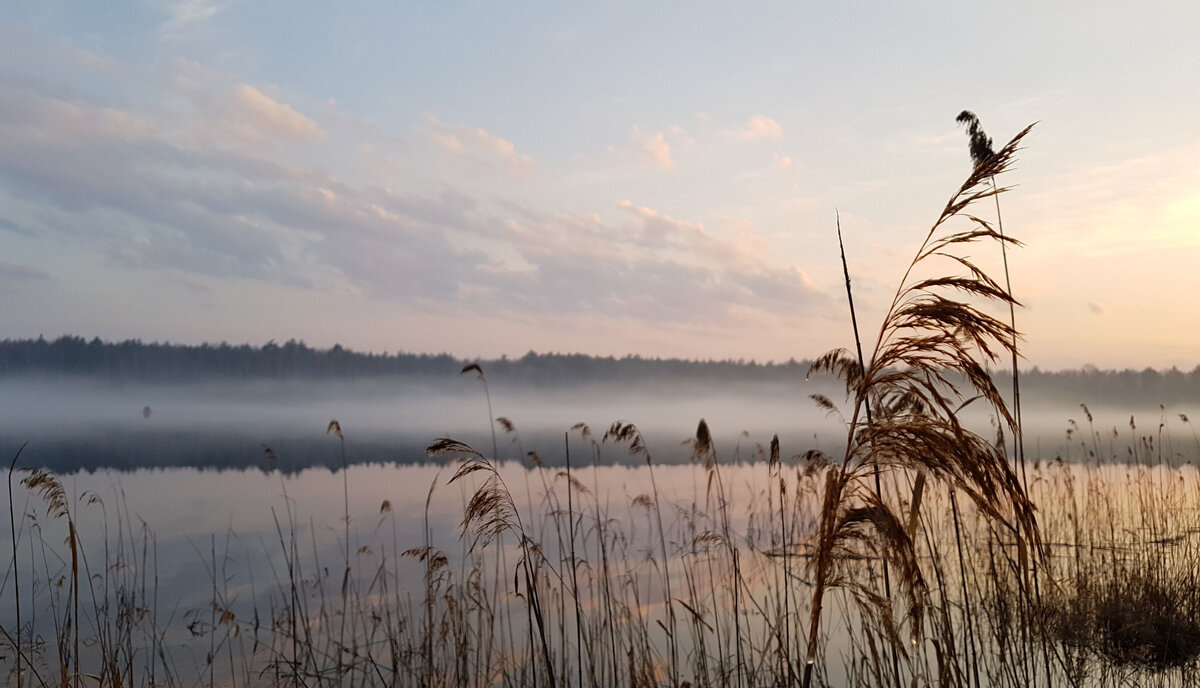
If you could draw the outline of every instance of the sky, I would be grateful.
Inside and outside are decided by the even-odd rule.
[[[183,343],[305,340],[311,346],[493,357],[545,352],[786,361],[853,344],[836,233],[839,214],[862,332],[868,347],[918,245],[971,168],[966,136],[955,116],[973,110],[998,146],[1035,121],[1012,170],[1000,179],[1003,230],[1025,244],[1008,255],[1025,364],[1045,368],[1194,368],[1200,360],[1200,59],[1200,3],[1169,3],[709,3],[296,2],[209,0],[79,3],[17,0],[0,5],[0,338],[77,336]],[[970,258],[1002,275],[996,246],[978,245]],[[996,207],[975,209],[990,222]]]

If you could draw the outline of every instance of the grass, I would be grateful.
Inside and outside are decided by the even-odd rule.
[[[238,574],[239,553],[254,550],[231,531],[212,533],[194,553],[209,599],[201,607],[173,608],[160,602],[156,534],[130,516],[127,501],[69,492],[59,477],[39,469],[21,474],[26,505],[11,524],[12,560],[0,592],[14,600],[15,622],[2,621],[1,664],[17,686],[670,686],[679,687],[852,685],[1027,686],[1189,685],[1200,645],[1200,472],[1180,463],[1165,408],[1156,430],[1139,432],[1135,421],[1103,442],[1086,407],[1088,432],[1071,420],[1059,460],[1039,461],[1020,480],[999,446],[965,423],[964,408],[986,406],[998,427],[1019,438],[1017,423],[988,369],[1002,355],[1016,356],[1019,338],[1013,326],[989,313],[1016,304],[1009,291],[964,255],[984,242],[1014,243],[971,209],[1005,191],[993,182],[1010,164],[1028,128],[976,167],[933,224],[901,279],[868,359],[836,350],[816,360],[813,374],[833,373],[845,383],[847,411],[825,396],[815,403],[844,419],[846,438],[839,457],[768,442],[719,448],[703,419],[690,439],[691,465],[658,465],[636,425],[618,420],[597,439],[584,423],[566,433],[560,472],[523,448],[511,420],[494,421],[512,440],[502,453],[493,424],[491,453],[442,437],[427,450],[435,460],[455,462],[449,479],[435,479],[425,494],[420,537],[403,543],[394,505],[385,500],[369,534],[350,484],[346,434],[335,420],[326,429],[338,439],[343,508],[335,526],[306,518],[281,471],[271,511],[275,530],[263,563]],[[462,504],[461,538],[434,529],[430,515],[457,491]],[[635,471],[610,464],[614,453],[630,453],[644,464]],[[81,540],[76,523],[101,524],[98,536]],[[490,418],[493,402],[481,367],[467,366],[483,383]],[[16,503],[12,485],[20,451],[10,469],[10,510]],[[635,492],[613,494],[622,481]]]
[[[457,498],[452,486],[466,483],[468,500],[493,477],[510,485],[545,472],[549,490],[507,505],[509,523],[472,520],[469,532],[495,537],[457,549],[455,536],[442,532],[404,552],[394,539],[395,513],[388,505],[360,542],[374,555],[358,554],[343,613],[340,537],[327,548],[311,541],[324,527],[307,525],[302,504],[287,505],[269,569],[239,571],[238,537],[227,533],[205,538],[194,559],[210,582],[209,603],[190,611],[156,606],[155,534],[130,522],[121,505],[79,499],[75,517],[108,522],[109,535],[78,546],[92,573],[79,576],[81,622],[74,625],[66,517],[44,519],[41,506],[24,521],[20,550],[38,558],[34,578],[21,578],[26,613],[21,667],[25,685],[552,685],[654,685],[747,686],[795,685],[801,680],[813,581],[809,571],[830,465],[766,448],[720,466],[729,520],[723,515],[715,477],[702,464],[656,466],[660,494],[621,495],[620,485],[648,474],[607,460],[628,449],[597,443],[601,460],[573,467],[573,509],[551,507],[569,485],[552,469],[509,460],[464,474],[448,488],[444,476],[428,495],[431,502]],[[1055,686],[1186,685],[1196,668],[1194,636],[1200,617],[1195,576],[1200,569],[1200,472],[1192,464],[1138,466],[1106,460],[1033,463],[1030,498],[1040,507],[1049,585],[1035,614],[1045,618]],[[812,681],[822,685],[894,685],[889,647],[903,641],[904,684],[971,685],[976,671],[981,685],[1026,686],[1022,662],[1018,544],[971,501],[959,502],[963,568],[959,566],[948,491],[925,488],[913,534],[915,558],[928,576],[921,635],[915,647],[883,613],[863,614],[859,602],[884,605],[868,584],[882,587],[879,559],[847,553],[838,575],[858,577],[868,586],[829,588]],[[904,503],[913,497],[908,475],[884,481],[884,498]],[[975,608],[976,665],[963,647],[966,602]],[[556,542],[555,520],[569,539],[571,514],[576,524],[574,558]],[[13,628],[5,624],[8,682],[16,684]],[[1127,431],[1113,441],[1117,458],[1146,439]],[[674,654],[665,591],[668,570],[677,617]],[[573,453],[597,455],[591,444],[573,433]],[[81,655],[73,654],[75,627],[79,628]],[[40,642],[34,629],[52,629]]]

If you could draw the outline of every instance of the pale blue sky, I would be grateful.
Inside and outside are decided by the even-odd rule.
[[[840,209],[865,330],[873,329],[919,239],[970,168],[965,135],[953,120],[962,108],[974,109],[998,145],[1031,121],[1039,121],[1007,182],[1018,186],[1003,198],[1005,229],[1028,245],[1012,256],[1014,291],[1029,307],[1018,315],[1031,365],[1195,366],[1200,360],[1195,294],[1200,284],[1200,51],[1194,47],[1200,12],[1192,3],[911,3],[593,3],[143,2],[15,2],[0,11],[0,337],[77,335],[184,342],[304,339],[312,345],[494,356],[530,350],[778,360],[807,357],[850,342],[832,216]]]

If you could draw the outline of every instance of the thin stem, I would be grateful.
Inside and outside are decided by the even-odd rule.
[[[571,564],[572,593],[574,598],[574,603],[576,635],[576,654],[578,687],[582,688],[583,684],[582,673],[582,632],[580,621],[579,591],[576,571],[577,563],[575,548],[575,519],[573,511],[570,452],[569,447],[569,434],[564,432],[564,444],[566,465],[569,527],[569,544]]]
[[[1012,340],[1011,356],[1013,380],[1013,416],[1015,420],[1015,449],[1021,470],[1022,487],[1028,494],[1028,483],[1024,447],[1017,347],[1017,332],[1015,322],[1015,301],[1010,298],[1009,305]],[[998,190],[994,175],[990,178],[997,215],[997,231],[1002,240],[1000,241],[1005,278],[1005,289],[1011,298],[1012,290],[1000,205]],[[1034,588],[1035,601],[1040,611],[1041,606],[1040,581],[1038,562],[1039,556],[1032,557],[1032,573]],[[1043,658],[1048,683],[1052,686],[1051,667],[1044,631],[1041,635]]]
[[[23,679],[21,665],[23,653],[21,646],[21,598],[19,580],[18,547],[15,519],[12,479],[15,468],[20,457],[28,443],[27,441],[18,449],[11,463],[8,473],[8,489],[11,539],[13,552],[13,567],[16,619],[16,638],[14,642],[17,663],[16,667],[17,683],[18,688],[23,688]]]
[[[865,397],[866,370],[852,294],[851,284],[840,226],[840,214],[835,210],[840,253],[844,272],[845,283],[852,323],[859,366],[861,370],[859,395]],[[883,558],[883,573],[885,593],[890,605],[892,598],[890,576],[890,568],[886,558]],[[897,650],[894,645],[890,645],[890,652],[894,677],[896,688],[900,688],[899,666]],[[881,483],[878,465],[873,465],[874,486],[876,497],[882,504]],[[865,408],[868,426],[873,423],[871,407],[868,399]]]

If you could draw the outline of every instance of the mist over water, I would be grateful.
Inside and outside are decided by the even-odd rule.
[[[614,420],[633,422],[643,433],[656,463],[688,461],[690,449],[680,443],[693,436],[699,419],[709,422],[720,459],[749,461],[778,433],[785,456],[816,449],[835,455],[845,443],[845,420],[818,408],[809,395],[825,394],[849,414],[840,386],[828,378],[782,383],[653,382],[641,385],[491,385],[492,418],[506,417],[516,430],[510,433],[497,423],[494,453],[485,388],[472,374],[437,380],[422,378],[346,382],[286,380],[176,384],[118,384],[90,378],[32,377],[6,379],[0,402],[0,439],[9,453],[28,441],[21,465],[47,467],[60,472],[106,468],[171,467],[263,468],[268,447],[285,471],[311,466],[340,467],[343,458],[336,438],[325,431],[333,418],[344,430],[347,463],[421,463],[427,461],[424,450],[437,437],[454,437],[500,460],[523,460],[529,451],[551,466],[564,463],[563,435],[578,423],[586,424],[597,442]],[[1110,446],[1113,435],[1153,437],[1155,455],[1176,463],[1188,461],[1200,446],[1191,426],[1180,418],[1200,410],[1116,398],[1066,401],[1071,392],[1062,390],[1052,398],[1032,393],[1023,398],[1026,458],[1085,459],[1077,444],[1085,439],[1102,459],[1128,460]],[[977,403],[962,410],[963,423],[989,440],[997,438],[997,419]],[[600,459],[604,463],[630,462],[623,448],[603,442]],[[575,463],[595,461],[595,452],[577,446]],[[1090,424],[1081,403],[1086,402],[1092,417]]]
[[[255,465],[268,446],[288,466],[341,463],[336,440],[325,432],[331,419],[338,419],[345,434],[348,462],[423,463],[425,447],[438,437],[454,437],[493,455],[487,398],[481,382],[466,375],[437,384],[422,379],[396,386],[377,382],[345,383],[287,381],[177,385],[117,385],[66,379],[8,381],[0,410],[0,438],[15,446],[29,440],[25,464],[49,466],[57,470],[180,465],[234,467]],[[694,434],[699,419],[707,419],[726,458],[750,458],[754,441],[765,445],[776,432],[797,452],[810,448],[814,437],[837,438],[843,431],[808,399],[807,394],[834,392],[832,385],[815,382],[803,386],[668,384],[630,390],[607,385],[491,388],[492,416],[510,419],[516,433],[508,433],[497,423],[496,451],[501,459],[518,459],[533,450],[550,463],[561,461],[563,434],[582,421],[598,441],[613,421],[634,422],[648,438],[654,459],[673,463],[689,454],[679,443]],[[624,450],[606,446],[607,461],[622,459]]]
[[[837,458],[846,439],[845,419],[821,410],[808,396],[823,393],[848,413],[841,386],[829,379],[783,382],[648,381],[644,384],[531,385],[491,384],[491,418],[505,417],[516,427],[511,434],[497,423],[494,449],[484,386],[472,375],[441,378],[386,379],[345,382],[286,380],[173,384],[119,384],[81,377],[5,378],[0,403],[0,446],[10,457],[27,441],[19,466],[49,468],[60,474],[90,556],[99,557],[110,534],[119,533],[151,556],[161,608],[176,616],[164,640],[176,648],[175,662],[183,671],[203,671],[208,640],[192,638],[191,624],[209,622],[213,572],[221,565],[222,598],[243,619],[287,590],[287,541],[303,542],[307,576],[336,591],[338,563],[349,536],[360,587],[367,589],[378,561],[392,559],[396,585],[404,594],[420,598],[423,570],[417,559],[395,555],[428,540],[458,566],[468,558],[462,519],[476,479],[450,483],[456,461],[424,450],[437,437],[456,437],[495,459],[520,511],[534,519],[548,510],[547,495],[566,489],[560,471],[569,453],[584,503],[599,504],[631,534],[647,537],[646,512],[636,501],[652,489],[644,456],[629,456],[626,446],[601,440],[613,420],[635,422],[654,461],[668,532],[677,532],[686,514],[708,501],[706,477],[685,443],[702,417],[708,423],[736,511],[735,531],[749,533],[746,513],[767,503],[771,472],[759,452],[778,433],[786,469],[795,481],[804,462],[791,458],[813,448]],[[1033,393],[1023,399],[1030,482],[1042,486],[1063,470],[1124,472],[1134,462],[1175,479],[1193,480],[1194,469],[1154,465],[1197,463],[1200,441],[1189,421],[1200,409],[1117,398],[1073,401],[1071,389],[1052,395]],[[48,569],[51,578],[62,575],[64,522],[50,519],[39,495],[18,486],[14,498],[19,541],[49,543],[59,570]],[[996,421],[979,402],[964,407],[959,419],[988,440],[996,436]],[[20,562],[23,579],[33,580],[46,563],[29,556]],[[340,440],[326,429],[337,418],[345,436],[345,472]],[[0,612],[12,617],[15,610],[8,595],[0,603]],[[1067,523],[1061,513],[1047,512],[1046,524]],[[538,469],[525,454],[533,450],[548,469]],[[48,637],[54,632],[42,616],[37,629]],[[1046,465],[1057,458],[1085,466]],[[590,438],[571,427],[586,422]]]

